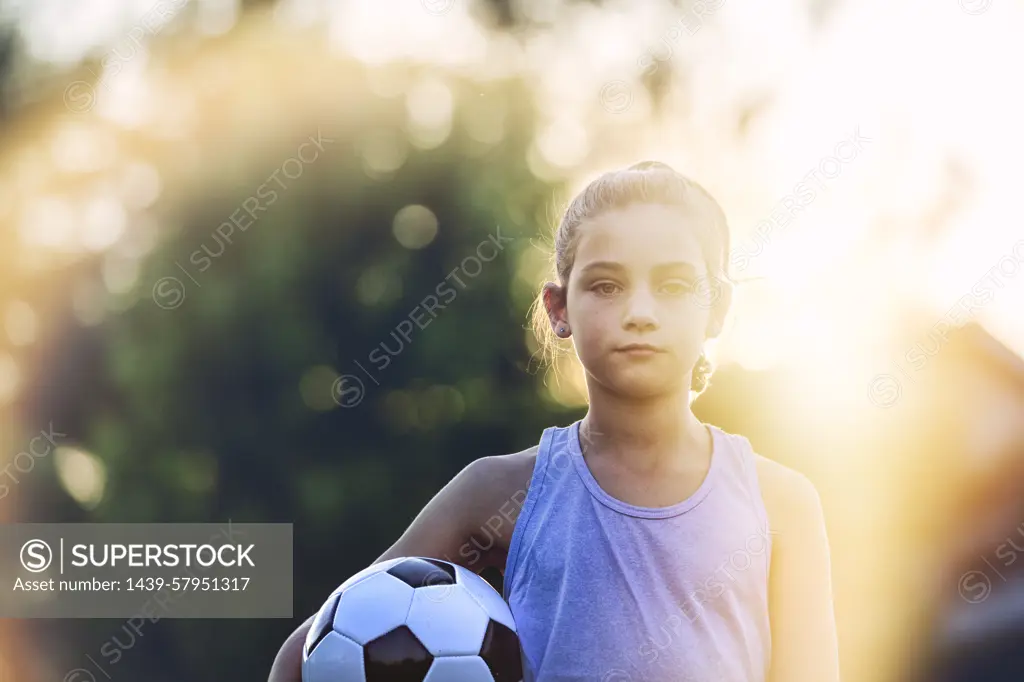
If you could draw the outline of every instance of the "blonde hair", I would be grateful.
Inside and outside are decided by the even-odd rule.
[[[567,286],[574,263],[580,223],[610,210],[621,209],[636,203],[652,203],[691,208],[704,208],[710,218],[711,228],[698,234],[709,274],[718,281],[728,282],[727,266],[729,247],[729,233],[724,211],[713,197],[696,182],[682,175],[666,164],[655,161],[644,161],[624,169],[607,172],[592,181],[569,203],[553,236],[551,277],[563,287]],[[542,291],[534,302],[530,314],[534,332],[539,342],[543,359],[552,364],[562,349],[551,329]],[[707,388],[714,368],[703,351],[692,369],[691,390],[699,394]]]

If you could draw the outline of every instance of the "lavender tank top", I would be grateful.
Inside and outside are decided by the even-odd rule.
[[[599,486],[581,454],[578,421],[567,427],[550,427],[543,432],[530,484],[510,542],[502,591],[514,617],[521,643],[525,682],[764,682],[770,661],[768,586],[771,546],[767,514],[761,500],[753,451],[747,439],[710,426],[714,448],[709,471],[701,487],[687,499],[667,507],[650,508],[628,504],[609,495]]]

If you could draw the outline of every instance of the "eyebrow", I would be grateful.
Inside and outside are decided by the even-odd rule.
[[[603,269],[608,270],[620,271],[625,270],[624,266],[620,263],[609,261],[595,261],[588,264],[580,270],[582,275],[590,271]]]
[[[697,268],[691,263],[684,261],[674,261],[656,264],[653,269],[655,273],[669,272],[681,270],[692,276],[697,276]],[[626,269],[621,263],[610,261],[596,261],[588,264],[581,270],[581,274],[585,274],[593,270],[610,270],[620,272]]]

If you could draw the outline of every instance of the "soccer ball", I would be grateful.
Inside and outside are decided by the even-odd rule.
[[[303,648],[302,682],[521,682],[523,676],[519,642],[511,612],[502,598],[485,580],[466,568],[441,560],[418,557],[402,557],[375,564],[351,577],[335,590],[316,615]]]

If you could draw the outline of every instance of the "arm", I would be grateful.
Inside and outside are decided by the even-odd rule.
[[[491,516],[496,499],[501,505],[504,488],[516,482],[512,471],[507,463],[507,456],[481,458],[470,463],[433,497],[394,544],[373,562],[373,564],[403,556],[420,556],[444,559],[458,563],[459,551],[468,540],[483,530],[483,520]],[[300,682],[302,651],[306,636],[315,617],[314,613],[286,639],[277,655],[270,673],[269,682]],[[493,553],[476,562],[469,568],[477,572],[497,563]]]
[[[762,488],[771,521],[773,542],[769,589],[769,601],[772,642],[770,682],[840,682],[838,648],[832,595],[830,555],[821,502],[813,484],[801,474],[764,460],[769,463],[759,467]]]

